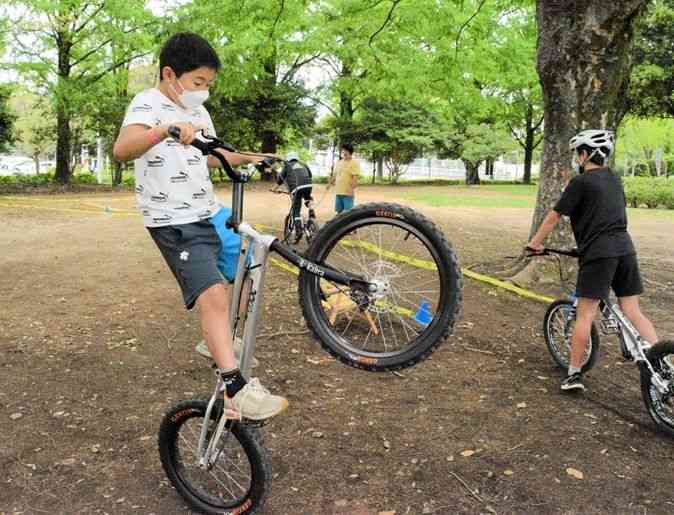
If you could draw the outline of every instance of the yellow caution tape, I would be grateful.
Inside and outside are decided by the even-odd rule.
[[[410,257],[383,249],[371,243],[355,240],[344,240],[339,244],[352,247],[359,247],[374,254],[385,257],[394,261],[403,262],[422,269],[431,270],[436,270],[437,268],[434,262]],[[492,285],[516,294],[522,297],[531,299],[539,302],[548,304],[554,301],[554,299],[516,286],[512,284],[463,268],[461,270],[463,275],[472,279]]]
[[[0,207],[13,208],[24,207],[61,212],[83,214],[81,213],[115,216],[139,216],[138,212],[113,208],[105,209],[105,206],[101,206],[99,211],[83,209],[45,206],[26,201],[24,197],[17,197],[7,196],[0,200]],[[360,247],[367,251],[394,261],[406,263],[425,270],[436,270],[437,268],[434,262],[411,257],[383,249],[372,243],[355,240],[344,240],[339,243],[348,247]],[[525,298],[548,304],[554,301],[554,299],[494,278],[462,268],[462,274],[467,277],[511,292]],[[279,260],[271,257],[271,262],[276,266],[296,275],[300,275],[298,269]],[[411,317],[412,311],[398,306],[393,306],[394,311]],[[260,224],[253,224],[257,230],[276,230],[276,228]],[[36,198],[31,200],[50,201],[51,199]],[[100,207],[93,204],[82,203],[91,207]],[[57,199],[61,201],[66,199]]]

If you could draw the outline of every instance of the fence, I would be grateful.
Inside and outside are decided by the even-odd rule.
[[[400,181],[411,180],[432,180],[437,179],[464,180],[466,172],[463,163],[459,160],[441,160],[429,158],[415,159],[411,164],[406,167],[406,171]],[[495,161],[494,166],[494,172],[493,177],[486,175],[484,164],[479,168],[480,179],[498,181],[514,181],[522,179],[524,171],[524,165]],[[332,167],[332,154],[328,152],[316,152],[313,156],[313,160],[308,163],[314,175],[323,177],[329,175]],[[373,174],[374,164],[369,161],[360,159],[362,174],[369,177]],[[538,176],[538,170],[535,165],[531,175]],[[387,169],[383,170],[387,177]]]

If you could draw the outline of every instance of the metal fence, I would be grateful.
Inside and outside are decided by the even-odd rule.
[[[400,181],[413,180],[433,180],[438,179],[465,180],[465,167],[460,160],[443,160],[428,158],[415,160],[405,168],[405,173],[401,177]],[[514,181],[522,179],[524,171],[524,164],[516,164],[498,161],[494,162],[494,177],[485,175],[485,165],[481,165],[479,172],[481,179],[499,181]],[[324,177],[329,175],[332,167],[332,154],[327,152],[315,152],[312,160],[308,163],[314,175]],[[375,165],[370,161],[359,159],[363,176],[371,177]],[[535,165],[531,175],[538,176],[538,170]],[[388,177],[388,171],[384,166],[384,177]]]

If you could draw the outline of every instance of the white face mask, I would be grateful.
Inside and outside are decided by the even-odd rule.
[[[176,94],[180,103],[187,109],[192,109],[196,108],[204,103],[209,97],[209,90],[200,90],[196,91],[188,90],[181,85],[183,89],[183,93],[179,94],[173,85],[171,83],[171,86]]]

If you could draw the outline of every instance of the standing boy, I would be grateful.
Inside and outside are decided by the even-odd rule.
[[[573,137],[569,143],[579,174],[570,181],[556,205],[547,215],[539,229],[527,246],[534,250],[543,250],[542,243],[563,215],[569,216],[580,256],[576,293],[578,302],[568,375],[561,384],[562,391],[585,389],[581,375],[582,360],[590,337],[591,326],[596,315],[600,299],[607,297],[611,288],[615,291],[622,311],[646,340],[653,345],[658,341],[654,326],[642,313],[639,306],[639,297],[643,290],[635,247],[627,231],[627,220],[625,195],[620,181],[606,165],[614,147],[613,133],[605,130],[585,130]]]
[[[226,287],[225,280],[232,282],[235,276],[241,244],[239,236],[225,226],[231,210],[223,207],[215,196],[208,169],[219,166],[219,161],[212,156],[204,156],[190,144],[201,129],[214,137],[215,132],[210,116],[202,104],[207,100],[211,86],[221,65],[218,56],[207,41],[194,33],[180,33],[170,37],[160,52],[159,85],[138,94],[131,102],[113,151],[115,159],[123,161],[135,160],[136,197],[144,223],[180,286],[186,309],[198,305],[203,336],[226,386],[225,399],[227,406],[243,417],[256,420],[269,418],[283,411],[288,404],[285,398],[270,394],[255,378],[246,383],[238,367],[229,321],[231,288]],[[246,156],[222,150],[223,155],[234,166],[262,161],[263,156]],[[170,138],[167,131],[172,125],[180,129],[180,142]]]
[[[354,147],[350,144],[346,143],[340,146],[340,155],[341,159],[337,162],[334,172],[330,179],[330,184],[335,186],[335,209],[337,213],[353,208],[354,202],[355,192],[358,182],[358,178],[360,174],[360,166],[358,161],[353,158]]]

